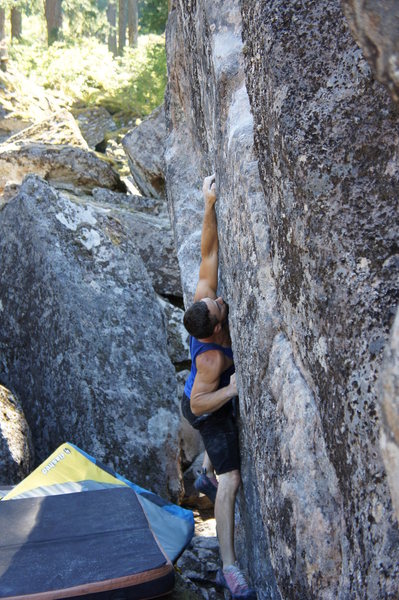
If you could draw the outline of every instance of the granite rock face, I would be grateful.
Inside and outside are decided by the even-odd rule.
[[[90,192],[95,200],[101,203],[106,203],[131,209],[140,212],[156,215],[167,216],[167,206],[164,200],[129,194],[118,192],[114,192],[108,189],[102,188],[95,188]]]
[[[84,200],[72,201],[70,196],[52,189],[50,185],[38,177],[30,176],[24,182],[17,196],[8,202],[0,212],[2,275],[0,290],[0,381],[18,393],[35,441],[36,460],[41,461],[67,438],[138,483],[175,500],[181,492],[178,440],[179,414],[175,371],[167,353],[167,341],[160,307],[149,277],[127,226],[106,208]]]
[[[129,166],[134,180],[137,187],[143,195],[156,198],[165,197],[164,164],[165,115],[163,105],[156,109],[136,127],[123,138],[122,143],[128,158]]]
[[[20,402],[8,389],[0,384],[0,480],[1,484],[12,485],[19,483],[19,481],[28,475],[33,465],[33,450],[31,434]]]
[[[377,79],[387,86],[393,99],[398,103],[399,99],[399,4],[393,0],[385,1],[367,1],[360,2],[352,0],[341,0],[344,11],[354,37],[363,51]],[[399,375],[398,348],[398,315],[395,321],[391,339],[386,351],[386,362],[381,375],[382,394],[381,399],[383,422],[380,443],[396,514],[399,520],[399,453],[398,449],[399,439],[399,394],[398,379]]]
[[[147,271],[151,278],[155,291],[162,296],[173,296],[181,299],[182,294],[180,278],[180,272],[173,240],[169,216],[166,207],[163,202],[159,204],[157,199],[148,198],[115,192],[102,188],[95,188],[92,192],[93,199],[111,211],[114,217],[122,221],[126,227],[145,265]],[[168,317],[177,322],[177,316],[172,317],[172,311],[168,311]],[[176,341],[177,345],[181,345],[181,341]],[[177,329],[171,325],[177,334]],[[177,336],[181,339],[181,332]]]
[[[182,293],[181,289],[180,272],[176,256],[169,218],[167,214],[158,216],[141,212],[134,213],[125,213],[124,218],[126,225],[129,229],[137,249],[151,277],[155,291],[161,295],[181,297]]]
[[[382,459],[379,452],[378,381],[383,352],[394,317],[398,294],[397,207],[399,168],[397,157],[397,116],[386,91],[372,79],[368,65],[350,34],[339,1],[229,1],[184,3],[176,0],[170,14],[167,35],[168,69],[166,163],[167,194],[181,269],[185,304],[191,303],[198,274],[203,206],[200,192],[203,176],[216,171],[218,191],[217,211],[220,246],[220,290],[230,305],[230,324],[239,385],[243,490],[240,499],[238,548],[241,565],[249,571],[260,598],[331,599],[395,597],[399,584],[399,536]]]
[[[388,87],[394,100],[399,102],[399,6],[395,0],[341,0],[343,8],[353,34],[370,64],[377,79]]]

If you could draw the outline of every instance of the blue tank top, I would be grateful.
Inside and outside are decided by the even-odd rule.
[[[191,393],[197,371],[196,364],[196,357],[205,352],[211,350],[219,350],[229,358],[233,360],[233,353],[231,348],[221,346],[214,343],[207,343],[201,342],[194,337],[190,336],[190,352],[192,364],[191,365],[191,372],[185,384],[184,392],[187,397],[191,399]],[[234,364],[221,374],[218,389],[225,387],[229,384],[231,375],[235,372],[235,367]]]

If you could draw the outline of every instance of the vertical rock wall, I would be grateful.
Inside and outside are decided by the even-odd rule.
[[[379,421],[376,406],[379,369],[397,301],[397,198],[398,194],[397,115],[385,90],[372,79],[369,68],[351,37],[338,1],[244,1],[175,0],[170,15],[167,39],[169,82],[166,106],[168,129],[166,149],[167,190],[187,305],[191,301],[198,273],[200,232],[202,219],[201,180],[208,172],[217,171],[219,194],[217,208],[220,239],[221,291],[229,303],[233,346],[237,365],[240,396],[242,469],[244,483],[238,524],[240,561],[250,572],[261,598],[394,598],[398,589],[398,531],[378,445]]]

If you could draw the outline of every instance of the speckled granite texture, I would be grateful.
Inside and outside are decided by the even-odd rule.
[[[380,422],[377,409],[380,369],[398,301],[398,115],[388,92],[372,78],[370,68],[353,39],[338,0],[309,1],[174,1],[169,21],[167,39],[169,81],[167,99],[166,182],[186,305],[191,301],[198,272],[200,231],[202,217],[201,178],[216,170],[219,197],[217,207],[220,244],[220,290],[230,305],[230,322],[240,390],[241,443],[243,486],[237,527],[240,562],[249,571],[260,598],[307,600],[395,598],[399,589],[399,535],[379,446]]]

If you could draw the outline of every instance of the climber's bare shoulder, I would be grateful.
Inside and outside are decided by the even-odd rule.
[[[205,298],[209,298],[216,299],[216,291],[208,278],[199,279],[196,290],[194,298],[194,302],[199,301]]]
[[[196,364],[197,370],[201,378],[208,379],[214,381],[220,378],[221,374],[233,364],[233,360],[228,357],[221,351],[216,349],[212,349],[200,354],[196,359]]]

